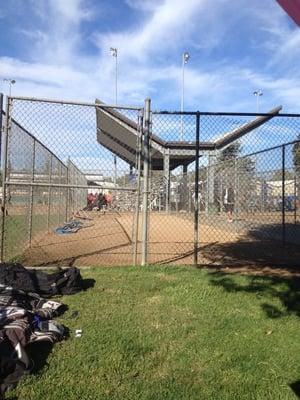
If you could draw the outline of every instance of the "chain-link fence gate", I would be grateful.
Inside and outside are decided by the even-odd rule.
[[[140,158],[143,116],[143,108],[112,107],[99,103],[93,104],[20,98],[8,98],[4,121],[2,140],[2,201],[1,256],[2,260],[22,260],[29,265],[74,265],[114,265],[131,264],[135,261],[139,263],[139,256],[134,253],[142,251],[136,242],[139,223],[134,220],[140,217],[136,211],[140,209],[139,200]],[[131,130],[130,144],[111,136],[111,131],[121,136],[127,129]]]
[[[2,113],[2,189],[1,252],[2,260],[21,260],[28,265],[115,265],[157,263],[204,264],[242,257],[260,243],[275,256],[279,244],[300,246],[299,220],[300,124],[299,114],[279,114],[281,108],[277,108],[266,114],[179,112],[151,112],[149,99],[143,107],[123,107],[109,106],[97,100],[95,104],[15,97],[8,98],[6,111]]]

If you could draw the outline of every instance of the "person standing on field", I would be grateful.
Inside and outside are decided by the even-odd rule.
[[[225,210],[227,214],[227,219],[229,223],[232,223],[233,221],[234,202],[234,191],[232,187],[230,186],[224,190],[223,202]]]

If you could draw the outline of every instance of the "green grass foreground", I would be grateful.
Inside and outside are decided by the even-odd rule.
[[[70,336],[68,340],[56,344],[46,360],[46,350],[38,351],[40,369],[35,374],[25,377],[14,392],[10,393],[8,398],[15,396],[20,400],[101,399],[139,399],[143,400],[178,399],[297,399],[291,385],[300,379],[300,335],[299,281],[224,274],[184,267],[125,268],[107,268],[82,270],[83,277],[97,280],[94,287],[75,295],[61,298],[70,308],[60,319],[70,330]],[[82,338],[75,338],[74,329],[83,329]],[[74,311],[79,311],[78,316],[74,317]]]

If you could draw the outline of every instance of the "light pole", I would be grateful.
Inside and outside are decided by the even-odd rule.
[[[16,82],[16,80],[8,78],[4,78],[3,81],[9,85],[9,97],[11,97],[11,92],[12,84],[13,86]]]
[[[181,112],[183,112],[184,108],[184,87],[185,69],[185,64],[187,64],[189,60],[190,56],[188,52],[184,52],[182,55],[182,84],[181,103]],[[183,115],[181,115],[181,120],[180,137],[181,142],[183,139]]]
[[[263,94],[262,90],[257,90],[253,92],[253,94],[256,98],[256,111],[258,114],[259,110],[259,99]]]
[[[110,50],[111,55],[115,58],[115,104],[117,107],[118,97],[118,49],[116,48],[111,47]],[[117,158],[115,154],[114,157],[114,184],[116,188],[117,176]]]
[[[115,58],[115,103],[117,106],[118,94],[118,49],[116,48],[111,47],[110,50],[111,55]]]

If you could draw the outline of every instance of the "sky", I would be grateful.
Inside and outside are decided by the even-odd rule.
[[[118,48],[118,104],[141,106],[146,96],[151,98],[153,108],[159,110],[179,110],[181,99],[182,71],[182,52],[189,51],[191,60],[185,65],[185,89],[184,110],[256,112],[256,99],[252,91],[262,90],[263,94],[260,99],[259,110],[264,112],[281,103],[284,112],[300,112],[300,29],[274,0],[47,0],[0,0],[0,91],[7,93],[9,88],[1,79],[12,78],[17,81],[12,90],[15,95],[94,102],[95,97],[112,104],[115,99],[115,60],[110,53],[110,47]]]

